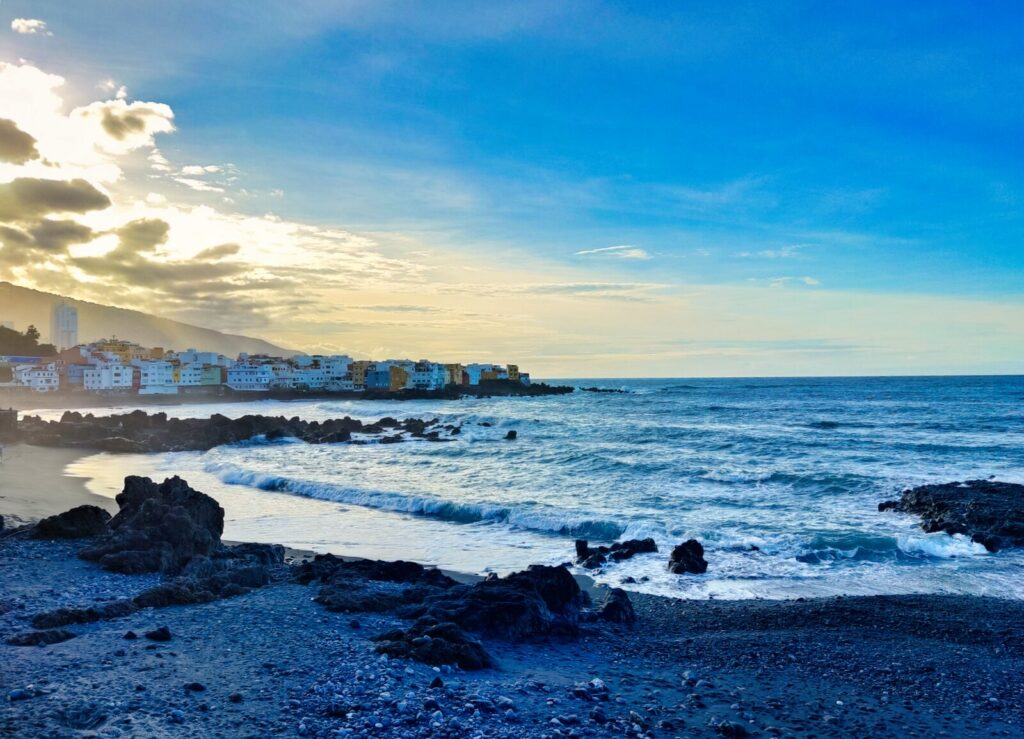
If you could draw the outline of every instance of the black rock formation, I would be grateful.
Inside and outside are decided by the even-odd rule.
[[[668,567],[669,571],[675,574],[702,574],[706,572],[708,564],[704,557],[704,550],[701,544],[694,538],[674,547],[670,556]]]
[[[899,500],[888,501],[879,504],[879,511],[894,510],[900,512],[916,514],[922,518],[921,526],[924,531],[967,535],[993,553],[1003,548],[1024,546],[1024,485],[986,480],[971,480],[965,482],[925,485],[903,491]]]
[[[42,519],[31,530],[32,538],[49,539],[69,539],[94,537],[108,532],[108,523],[111,519],[110,514],[101,508],[91,505],[82,505],[59,514]]]
[[[148,478],[131,476],[125,479],[124,491],[115,497],[121,511],[109,522],[110,533],[80,552],[81,558],[97,561],[106,569],[129,574],[148,572],[177,573],[196,555],[209,555],[219,544],[223,528],[224,511],[214,499],[188,486],[187,482],[176,476],[158,484]]]
[[[630,540],[614,543],[609,546],[590,547],[587,540],[580,539],[575,541],[576,557],[576,562],[587,569],[595,569],[605,564],[608,559],[618,562],[628,559],[640,553],[649,553],[658,551],[654,538],[647,538],[640,540]]]

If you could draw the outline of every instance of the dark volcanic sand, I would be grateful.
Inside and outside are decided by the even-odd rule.
[[[753,735],[844,736],[1020,736],[1024,720],[1024,603],[984,598],[929,596],[871,597],[800,601],[678,601],[633,595],[639,621],[633,629],[603,626],[577,640],[514,645],[484,642],[501,667],[469,674],[376,656],[370,637],[398,623],[392,616],[332,614],[310,600],[316,589],[287,583],[209,604],[143,611],[122,619],[69,627],[78,637],[46,648],[0,645],[0,734],[23,737],[52,736],[622,736],[650,731],[655,735],[739,735],[740,725]],[[28,630],[27,616],[63,605],[81,606],[142,591],[160,577],[113,575],[74,557],[79,544],[6,539],[0,542],[0,638]],[[572,687],[596,678],[606,682],[611,700],[596,702],[573,696]],[[170,642],[151,642],[140,635],[163,624],[174,634]],[[590,717],[597,706],[611,722],[602,724]],[[121,638],[129,628],[141,636],[132,642]],[[436,676],[445,683],[440,689],[427,687]],[[187,683],[200,683],[206,690],[186,690]]]

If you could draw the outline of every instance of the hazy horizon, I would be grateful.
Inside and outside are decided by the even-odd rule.
[[[277,6],[7,0],[0,13],[0,280],[315,352],[515,362],[539,377],[619,378],[1014,375],[1024,371],[1024,240],[1022,147],[1024,56],[1012,9],[869,3],[810,12],[801,2],[681,8],[671,4],[528,2],[512,5],[300,2]]]

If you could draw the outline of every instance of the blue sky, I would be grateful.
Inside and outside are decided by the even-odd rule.
[[[771,288],[887,296],[1020,302],[1024,261],[1024,9],[1018,3],[558,3],[253,3],[5,2],[0,9],[6,16],[44,19],[54,38],[8,36],[5,57],[23,57],[69,80],[68,104],[92,101],[97,79],[112,77],[141,98],[170,104],[178,131],[159,145],[172,161],[232,162],[247,193],[231,205],[241,213],[273,212],[304,223],[331,225],[378,237],[383,251],[396,256],[410,242],[458,258],[484,255],[517,268],[577,270],[603,282]],[[1001,352],[999,369],[1021,357]],[[807,340],[806,330],[794,328],[792,341]]]

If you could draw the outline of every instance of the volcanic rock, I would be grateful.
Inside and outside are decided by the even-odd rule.
[[[674,574],[702,574],[706,572],[708,564],[704,557],[704,550],[701,544],[696,539],[691,539],[673,548],[667,568]]]
[[[214,499],[188,486],[187,482],[176,476],[158,484],[148,478],[130,476],[125,479],[124,491],[115,497],[121,511],[109,522],[110,533],[95,544],[79,552],[82,558],[97,561],[104,569],[130,574],[149,572],[178,573],[194,556],[210,554],[218,545],[223,529],[224,511]]]
[[[983,544],[989,551],[996,552],[1003,548],[1024,546],[1024,485],[986,480],[972,480],[963,482],[927,485],[905,490],[899,500],[887,501],[879,504],[879,511],[892,510],[919,515],[922,519],[921,528],[928,533],[941,531],[951,535],[960,534],[970,536],[973,541]]]
[[[108,532],[107,524],[111,519],[110,514],[101,508],[91,505],[82,505],[59,514],[42,519],[33,528],[30,535],[34,538],[45,539],[68,539],[94,537]]]

